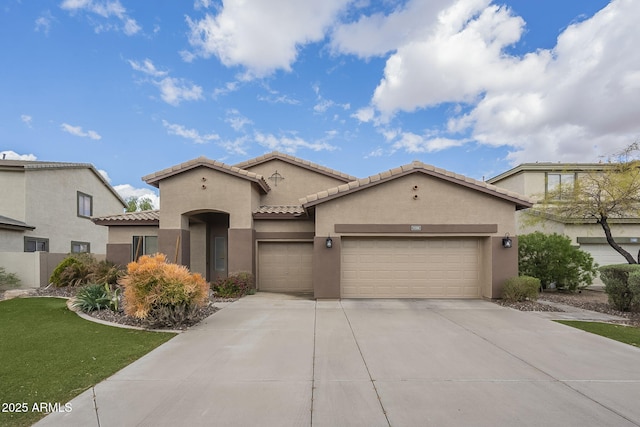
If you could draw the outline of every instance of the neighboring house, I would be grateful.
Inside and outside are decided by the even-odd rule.
[[[613,165],[606,163],[584,163],[580,164],[552,163],[527,163],[518,166],[486,181],[489,183],[530,197],[536,202],[541,202],[549,191],[556,189],[560,186],[570,186],[584,174],[602,172]],[[522,235],[536,231],[563,234],[567,236],[572,240],[573,244],[590,253],[599,265],[604,265],[626,263],[626,260],[607,243],[602,227],[594,221],[587,221],[580,219],[562,219],[549,216],[539,217],[533,222],[529,211],[518,212],[517,219],[517,232]],[[637,256],[640,246],[640,217],[620,219],[609,219],[612,233],[617,243],[634,256]]]
[[[42,274],[30,274],[34,267],[26,267],[15,263],[31,263],[30,258],[21,255],[17,257],[9,254],[37,253],[66,254],[73,252],[87,252],[105,255],[108,234],[104,227],[96,226],[91,217],[122,212],[126,204],[111,186],[91,164],[6,160],[0,160],[0,186],[2,193],[0,200],[0,263],[9,271],[18,271],[25,286],[38,286],[44,282],[48,267],[44,268]],[[37,263],[42,267],[42,262]]]
[[[211,281],[235,272],[248,271],[256,274],[258,291],[309,292],[317,298],[361,297],[372,298],[493,298],[500,297],[504,280],[517,274],[517,244],[515,211],[532,206],[525,197],[488,184],[417,162],[359,180],[352,176],[285,154],[275,152],[231,166],[202,157],[146,176],[143,181],[160,189],[160,210],[96,218],[95,222],[109,227],[108,259],[123,264],[144,253],[163,252],[171,261],[186,265]],[[502,247],[506,235],[510,235],[513,248]]]

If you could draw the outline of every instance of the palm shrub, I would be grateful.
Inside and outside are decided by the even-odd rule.
[[[604,289],[608,296],[609,304],[616,309],[622,311],[640,311],[640,265],[636,264],[621,264],[604,266],[599,268],[601,279],[605,285]]]
[[[590,254],[571,245],[571,241],[568,237],[556,233],[546,234],[539,232],[519,236],[518,244],[519,266],[519,274],[539,278],[543,289],[547,289],[552,282],[560,289],[574,291],[591,285],[597,273],[597,266]]]
[[[205,304],[208,297],[209,285],[199,273],[192,273],[184,266],[168,263],[165,254],[156,254],[152,256],[144,255],[136,262],[129,263],[127,267],[127,273],[119,282],[124,288],[124,308],[126,314],[144,320],[154,325],[173,326],[187,322],[195,310]]]
[[[527,300],[534,301],[538,299],[538,295],[541,284],[539,279],[528,276],[517,276],[509,279],[504,283],[502,297],[505,301],[512,302],[519,302]]]
[[[240,272],[238,273],[232,274],[225,278],[221,278],[212,284],[212,289],[216,296],[227,298],[238,298],[248,294],[253,294],[255,291],[255,280],[253,274],[246,272]]]
[[[119,297],[119,289],[112,290],[109,284],[91,284],[82,288],[77,292],[73,306],[79,308],[81,311],[86,312],[95,311],[105,309],[109,309],[113,311],[118,311],[119,305],[118,301]]]

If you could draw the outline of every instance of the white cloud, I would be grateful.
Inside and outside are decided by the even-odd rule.
[[[134,197],[141,198],[145,197],[150,199],[152,203],[154,209],[159,209],[160,205],[160,197],[153,190],[145,188],[136,188],[129,184],[123,184],[114,186],[114,188],[119,195],[125,200],[130,197]]]
[[[167,77],[159,81],[154,82],[161,92],[161,98],[170,105],[177,106],[183,101],[194,101],[203,99],[202,91],[202,87],[194,84],[184,79],[173,78],[171,77]]]
[[[13,160],[18,160],[33,161],[37,160],[37,157],[33,154],[19,154],[14,151],[8,150],[4,151],[0,151],[0,159]]]
[[[241,115],[239,111],[234,109],[232,109],[227,111],[227,116],[224,121],[229,124],[235,131],[239,131],[246,126],[252,124],[253,122],[245,116]]]
[[[334,52],[354,54],[363,57],[388,54],[383,77],[374,92],[369,106],[360,109],[352,116],[363,122],[372,122],[376,127],[388,123],[401,111],[409,113],[446,104],[459,104],[447,112],[449,119],[445,128],[427,135],[418,135],[400,130],[388,140],[397,148],[409,151],[434,151],[458,144],[453,141],[476,141],[481,144],[510,147],[509,160],[514,163],[537,161],[595,161],[637,140],[640,133],[640,59],[637,53],[637,23],[640,18],[640,2],[629,0],[614,0],[592,17],[573,23],[559,33],[554,49],[541,49],[518,56],[509,53],[509,47],[520,42],[526,23],[510,9],[487,0],[441,0],[436,3],[411,0],[388,16],[374,15],[337,27],[333,34],[332,46]],[[426,11],[416,19],[417,10]],[[443,9],[437,14],[432,11],[437,7]],[[420,30],[420,20],[426,24]]]
[[[43,32],[47,37],[51,29],[52,24],[55,19],[49,11],[46,11],[42,16],[38,17],[35,21],[35,26],[34,30],[37,32]]]
[[[336,149],[336,147],[324,141],[308,142],[294,134],[290,136],[276,136],[272,134],[265,134],[258,132],[254,136],[255,141],[268,149],[293,154],[299,149],[303,148],[315,151],[332,151]]]
[[[31,128],[32,126],[33,119],[32,116],[24,114],[23,113],[20,117],[22,122],[26,124],[27,126]]]
[[[109,31],[107,30],[121,31],[129,36],[137,34],[142,29],[135,19],[131,18],[119,0],[64,0],[59,7],[73,13],[84,12],[96,15],[108,21],[106,22],[94,23],[94,28],[96,32]],[[109,19],[115,18],[115,23]]]
[[[431,137],[419,135],[409,132],[404,132],[399,135],[399,139],[393,143],[393,149],[401,149],[409,153],[428,153],[440,151],[450,148],[463,145],[468,141],[457,139],[453,139],[437,137]]]
[[[73,126],[66,123],[61,124],[61,128],[63,131],[78,137],[86,137],[95,140],[99,140],[102,138],[96,131],[90,130],[85,132],[81,126]]]
[[[98,173],[109,183],[111,183],[111,179],[106,170],[98,169]]]
[[[193,129],[188,129],[182,125],[170,123],[163,119],[163,125],[167,130],[170,135],[174,135],[179,136],[183,138],[188,139],[197,144],[202,144],[219,139],[219,135],[213,133],[201,135],[197,130]]]
[[[147,58],[140,62],[131,60],[128,61],[132,68],[135,70],[154,77],[164,77],[169,73],[166,71],[162,71],[157,69],[151,60]]]
[[[326,32],[338,14],[351,0],[330,0],[311,2],[303,2],[296,0],[277,0],[266,2],[262,0],[230,0],[225,2],[214,15],[207,13],[204,18],[197,20],[187,17],[187,22],[190,28],[189,41],[196,54],[205,58],[214,55],[226,66],[242,66],[247,70],[242,78],[247,79],[267,76],[277,70],[289,71],[297,58],[299,46],[323,40]]]

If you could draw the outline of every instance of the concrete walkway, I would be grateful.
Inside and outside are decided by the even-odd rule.
[[[72,401],[72,412],[49,415],[37,426],[391,426],[640,426],[640,349],[481,300],[365,300],[315,301],[270,294],[257,294],[233,303],[194,328],[181,334]]]

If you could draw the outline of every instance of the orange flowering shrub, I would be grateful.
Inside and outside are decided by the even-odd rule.
[[[183,313],[196,307],[204,305],[208,298],[209,285],[199,273],[192,273],[184,266],[168,263],[165,254],[156,254],[152,256],[141,256],[137,262],[130,262],[127,267],[127,273],[119,282],[124,288],[124,305],[126,314],[132,316],[143,319],[157,317],[158,312],[178,312]]]

